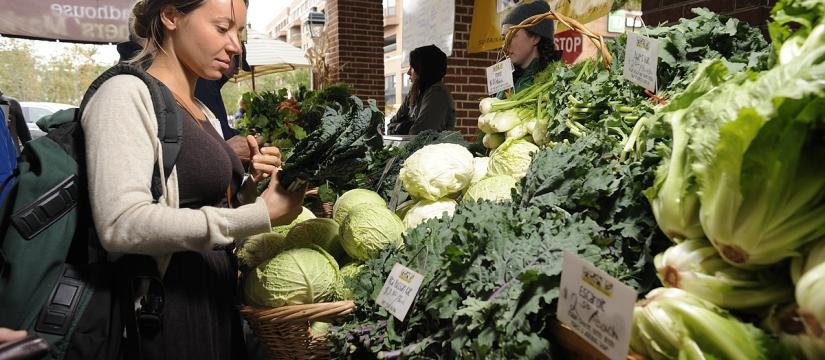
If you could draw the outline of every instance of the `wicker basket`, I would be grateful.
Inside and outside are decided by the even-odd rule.
[[[332,218],[333,206],[334,204],[330,202],[324,202],[320,200],[318,188],[312,188],[307,190],[305,194],[306,198],[309,202],[308,207],[317,217],[326,218]]]
[[[352,312],[355,306],[352,301],[341,301],[337,302],[286,306],[275,308],[257,308],[249,306],[241,306],[240,311],[249,324],[256,336],[266,345],[271,359],[330,359],[328,344],[325,337],[312,335],[309,328],[311,323],[315,321],[331,321]]]
[[[602,36],[591,31],[577,21],[564,15],[558,14],[551,10],[546,13],[532,16],[526,19],[519,24],[509,28],[505,37],[503,50],[506,55],[513,37],[517,30],[531,27],[541,21],[546,19],[559,21],[570,28],[588,37],[594,44],[601,54],[603,66],[609,69],[612,61],[612,57],[607,48],[604,40]]]

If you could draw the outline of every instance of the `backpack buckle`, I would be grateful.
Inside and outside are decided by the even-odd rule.
[[[162,315],[164,304],[164,300],[162,295],[152,294],[148,294],[140,300],[141,306],[136,315],[139,329],[141,334],[146,334],[158,332],[162,327]]]

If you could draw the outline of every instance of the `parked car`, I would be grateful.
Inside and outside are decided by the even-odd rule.
[[[50,115],[60,110],[76,107],[76,106],[67,104],[48,102],[20,102],[29,131],[33,139],[46,135],[37,125],[36,122],[41,118],[45,116]]]

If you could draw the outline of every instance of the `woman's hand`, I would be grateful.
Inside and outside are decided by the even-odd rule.
[[[258,182],[276,171],[282,164],[280,150],[276,147],[268,147],[258,148],[258,142],[254,136],[248,135],[246,139],[252,159],[252,174],[255,181]]]
[[[260,196],[265,200],[268,209],[271,223],[272,226],[287,225],[297,218],[302,210],[303,201],[306,190],[306,185],[293,192],[287,190],[281,185],[277,175],[277,171],[273,172],[268,186]]]

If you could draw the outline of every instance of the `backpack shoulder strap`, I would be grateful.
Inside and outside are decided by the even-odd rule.
[[[170,90],[164,85],[141,68],[130,63],[119,63],[101,74],[90,86],[81,103],[79,114],[81,114],[88,101],[104,82],[115,76],[125,74],[136,76],[144,82],[149,90],[158,124],[158,138],[160,139],[163,162],[164,175],[163,179],[168,179],[173,169],[179,153],[182,139],[182,120],[176,102]],[[156,165],[150,186],[153,198],[157,202],[162,194],[161,178]]]

